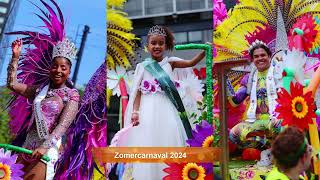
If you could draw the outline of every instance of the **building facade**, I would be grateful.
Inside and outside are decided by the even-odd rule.
[[[10,46],[9,44],[9,40],[8,36],[5,36],[4,33],[7,32],[11,31],[13,27],[16,14],[19,4],[19,0],[0,0],[0,75],[3,68],[3,66],[2,68],[6,56],[7,50]]]
[[[213,7],[212,0],[136,0],[128,0],[125,6],[125,10],[128,14],[133,23],[134,30],[133,31],[141,40],[139,45],[142,49],[146,45],[147,37],[147,33],[150,27],[154,25],[161,25],[169,27],[174,34],[175,40],[175,44],[200,43],[212,42],[212,24],[213,20],[212,11]],[[176,51],[172,52],[172,55],[185,59],[191,59],[198,51]],[[137,60],[138,63],[148,55],[145,52],[141,51],[142,58]]]

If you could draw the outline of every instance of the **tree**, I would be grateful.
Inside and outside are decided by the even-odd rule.
[[[10,90],[5,87],[1,86],[3,87],[0,87],[0,143],[10,143],[12,138],[10,133],[9,124],[9,117],[7,109],[5,109],[7,104],[12,96],[10,94]]]

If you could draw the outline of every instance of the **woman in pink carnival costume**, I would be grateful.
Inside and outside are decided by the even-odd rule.
[[[49,12],[49,14],[37,6],[43,14],[43,16],[37,15],[45,24],[50,34],[43,34],[38,32],[22,31],[7,33],[15,35],[24,35],[25,37],[20,40],[15,41],[12,45],[13,51],[13,57],[8,69],[8,87],[16,93],[14,99],[10,104],[10,115],[12,119],[10,122],[12,133],[17,136],[13,144],[34,150],[32,157],[20,155],[18,161],[24,164],[26,173],[25,178],[42,179],[90,179],[93,173],[94,167],[98,167],[93,160],[92,151],[92,147],[102,147],[107,145],[106,100],[106,64],[104,63],[99,67],[87,84],[81,103],[79,105],[80,97],[76,89],[72,89],[72,83],[68,78],[71,67],[71,59],[75,58],[76,52],[74,46],[69,40],[65,38],[64,23],[64,19],[60,9],[54,0],[50,0],[56,9],[58,14],[44,1],[40,0]],[[44,154],[48,155],[52,161],[46,164],[38,160]],[[20,56],[22,44],[28,44],[25,55]],[[66,136],[66,142],[61,147],[62,136]],[[44,139],[39,138],[43,135],[43,132],[48,132]],[[17,75],[19,82],[15,79],[17,70],[21,72]],[[20,57],[20,64],[17,63]],[[31,44],[35,48],[30,48]]]
[[[68,78],[70,74],[71,66],[71,61],[76,55],[75,45],[66,38],[64,26],[64,19],[60,9],[54,0],[50,1],[56,11],[48,4],[44,1],[40,0],[48,12],[35,5],[41,12],[43,16],[37,15],[45,24],[44,28],[47,29],[48,34],[44,33],[28,31],[20,31],[7,33],[11,35],[23,35],[24,37],[13,42],[12,45],[12,57],[8,67],[8,74],[7,85],[14,93],[14,97],[9,106],[9,112],[11,119],[10,123],[11,131],[15,137],[13,144],[22,147],[33,150],[32,156],[19,153],[18,162],[24,164],[25,179],[53,179],[54,173],[54,164],[58,159],[60,151],[62,137],[65,133],[72,122],[75,118],[78,111],[78,106],[80,98],[78,91],[74,89],[71,82]],[[45,162],[39,159],[44,155],[50,156],[50,162]],[[21,55],[22,45],[26,45],[25,52]]]

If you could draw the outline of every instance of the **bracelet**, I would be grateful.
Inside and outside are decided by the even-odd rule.
[[[7,68],[8,71],[12,71],[17,68],[16,67],[14,64],[10,63]]]
[[[132,114],[139,114],[139,111],[133,111]]]

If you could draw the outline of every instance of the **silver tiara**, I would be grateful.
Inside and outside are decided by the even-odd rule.
[[[254,41],[250,46],[248,50],[249,54],[253,48],[259,45],[263,45],[267,47],[268,47],[264,42],[257,39],[257,40]]]
[[[164,28],[161,27],[157,25],[156,25],[151,28],[150,29],[148,33],[148,37],[150,35],[154,35],[167,36],[166,32],[165,32]]]
[[[68,59],[71,60],[75,58],[77,53],[77,50],[74,43],[71,42],[68,38],[64,38],[63,41],[59,41],[54,47],[53,50],[52,59],[54,59],[56,57],[63,57]]]

